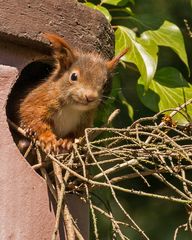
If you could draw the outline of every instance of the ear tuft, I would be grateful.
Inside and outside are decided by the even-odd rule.
[[[70,49],[72,50],[68,43],[62,38],[59,36],[53,33],[44,33],[43,36],[50,41],[53,47],[53,48],[58,50],[64,47],[65,48]]]
[[[121,57],[125,55],[128,51],[128,48],[125,49],[117,55],[111,60],[106,63],[107,65],[108,72],[109,71],[113,71],[119,62]]]
[[[72,65],[76,58],[75,56],[75,52],[73,49],[64,39],[57,35],[53,33],[44,33],[43,36],[51,42],[53,50],[53,56],[55,59],[59,64],[60,69],[62,69],[61,74],[66,70]]]

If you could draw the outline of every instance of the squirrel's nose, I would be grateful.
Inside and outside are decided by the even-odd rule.
[[[86,91],[84,96],[86,100],[88,103],[91,102],[96,101],[94,100],[98,99],[98,93],[96,91],[90,90],[88,90]]]

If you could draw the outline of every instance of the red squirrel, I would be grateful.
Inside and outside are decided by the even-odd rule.
[[[43,35],[52,43],[53,56],[55,63],[54,69],[50,76],[33,89],[32,88],[20,103],[18,113],[20,126],[24,128],[29,134],[34,134],[36,139],[44,150],[47,153],[60,151],[62,149],[69,151],[71,148],[75,138],[78,138],[84,135],[85,128],[92,127],[96,109],[101,102],[104,90],[106,88],[112,72],[118,63],[120,59],[127,52],[127,48],[111,60],[106,60],[99,53],[82,52],[81,50],[72,48],[65,40],[56,34],[47,33]]]

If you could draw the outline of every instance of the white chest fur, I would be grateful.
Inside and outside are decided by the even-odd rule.
[[[64,137],[72,131],[74,131],[80,122],[82,112],[75,109],[69,106],[65,106],[59,111],[55,114],[53,118],[54,122],[54,126],[55,134],[59,137]]]

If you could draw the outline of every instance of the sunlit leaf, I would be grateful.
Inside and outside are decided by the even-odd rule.
[[[132,16],[134,15],[132,9],[129,7],[125,7],[127,8],[123,8],[123,11],[127,13]]]
[[[117,53],[126,48],[127,47],[129,48],[128,53],[121,59],[125,61],[132,63],[136,65],[142,77],[145,81],[145,88],[147,89],[150,83],[150,82],[153,78],[156,70],[157,64],[157,54],[158,48],[156,44],[152,41],[149,39],[137,39],[135,34],[132,30],[122,26],[119,26],[115,33],[116,41],[115,48]]]
[[[138,84],[137,88],[138,94],[143,104],[150,109],[156,112],[164,110],[169,108],[173,108],[177,107],[181,105],[188,100],[192,98],[192,85],[187,82],[183,77],[181,73],[177,69],[170,67],[166,68],[163,68],[158,71],[157,72],[154,79],[151,83],[147,91],[144,90],[144,81],[142,77],[138,80]],[[185,123],[188,121],[185,117],[178,113],[174,118],[180,123]],[[187,116],[192,116],[192,104],[187,106],[188,107],[181,112]]]
[[[184,41],[182,34],[179,28],[174,24],[170,22],[166,21],[165,21],[161,27],[157,30],[153,31],[147,31],[142,34],[146,36],[144,37],[149,37],[159,46],[163,46],[170,47],[180,58],[185,64],[189,71],[189,68],[187,56],[185,48]]]
[[[92,4],[94,3],[87,2],[83,4],[89,7],[99,11],[103,14],[104,14],[108,21],[110,22],[112,18],[109,12],[105,7],[98,5]]]

